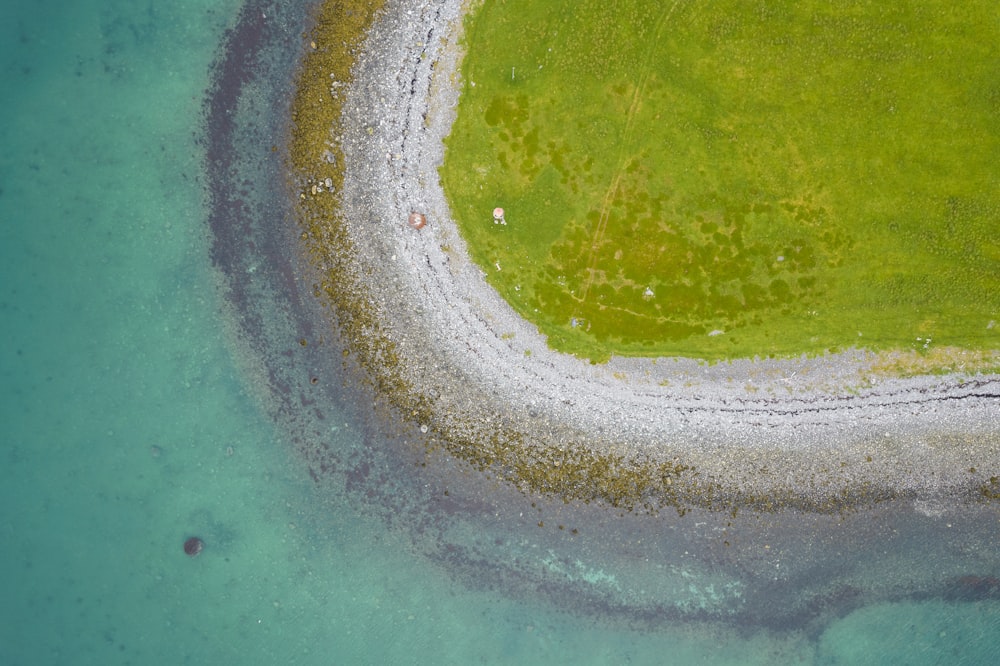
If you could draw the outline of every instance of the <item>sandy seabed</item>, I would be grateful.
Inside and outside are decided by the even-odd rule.
[[[544,464],[582,450],[621,461],[622,468],[667,464],[688,471],[672,480],[678,493],[696,503],[710,488],[712,497],[772,497],[807,506],[911,496],[918,511],[979,496],[1000,466],[1000,376],[974,372],[897,378],[875,371],[888,359],[859,349],[815,358],[737,360],[712,364],[685,358],[619,358],[597,365],[549,349],[543,336],[518,314],[487,284],[483,270],[472,263],[451,216],[438,174],[461,88],[462,22],[470,6],[458,0],[426,1],[390,0],[368,35],[349,88],[332,91],[345,97],[343,125],[344,182],[339,196],[353,250],[344,259],[366,287],[366,298],[399,359],[392,376],[433,407],[413,427],[434,437],[459,437],[463,442],[514,441]],[[406,224],[413,210],[427,215],[427,226],[417,231]],[[484,211],[484,224],[493,224],[489,211]]]

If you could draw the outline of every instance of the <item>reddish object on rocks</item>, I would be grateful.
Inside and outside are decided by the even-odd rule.
[[[426,226],[426,216],[420,213],[416,212],[411,212],[408,219],[408,225],[413,228],[418,230]]]

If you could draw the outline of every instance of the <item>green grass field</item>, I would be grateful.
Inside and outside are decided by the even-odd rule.
[[[992,0],[897,2],[663,2],[651,0],[489,0],[468,20],[462,96],[440,175],[462,235],[490,281],[523,316],[537,324],[554,348],[600,361],[611,355],[683,355],[709,359],[814,353],[853,347],[926,351],[942,346],[979,350],[1000,349],[1000,12]],[[493,224],[492,209],[504,207],[507,225]]]

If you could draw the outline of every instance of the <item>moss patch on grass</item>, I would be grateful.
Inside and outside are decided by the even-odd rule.
[[[484,4],[469,20],[462,97],[441,174],[457,223],[488,279],[521,314],[538,325],[554,348],[599,361],[613,354],[690,356],[712,359],[825,352],[850,347],[923,353],[939,346],[977,351],[1000,347],[1000,154],[1000,64],[994,54],[1000,35],[993,4],[982,0],[955,5],[941,1],[895,4],[796,2],[660,2],[653,0],[546,2],[512,0]],[[494,224],[492,210],[503,206],[507,225]]]

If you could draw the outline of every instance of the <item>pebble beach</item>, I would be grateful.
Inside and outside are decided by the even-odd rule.
[[[739,359],[711,364],[688,358],[614,358],[601,365],[557,352],[486,283],[484,269],[472,263],[451,215],[438,175],[463,81],[460,73],[463,17],[471,9],[466,2],[389,1],[369,33],[348,88],[331,88],[344,97],[343,136],[336,137],[344,156],[344,180],[339,196],[351,249],[342,258],[366,289],[365,297],[397,359],[390,370],[372,361],[364,365],[370,374],[388,373],[400,388],[399,402],[410,400],[426,405],[411,427],[433,440],[450,442],[453,453],[493,441],[487,462],[517,484],[520,467],[495,451],[507,449],[533,467],[548,466],[551,492],[590,497],[579,485],[600,484],[600,474],[576,473],[563,480],[549,473],[562,462],[577,471],[594,457],[614,461],[614,470],[669,469],[669,494],[679,501],[707,505],[747,502],[769,508],[787,505],[817,508],[867,503],[891,497],[912,498],[917,509],[939,502],[963,502],[983,494],[1000,463],[1000,376],[962,369],[964,351],[953,350],[953,373],[899,376],[885,370],[892,356],[855,349],[820,356],[785,359]],[[413,212],[424,216],[421,229],[407,223]],[[484,224],[494,224],[490,211],[484,211]]]

